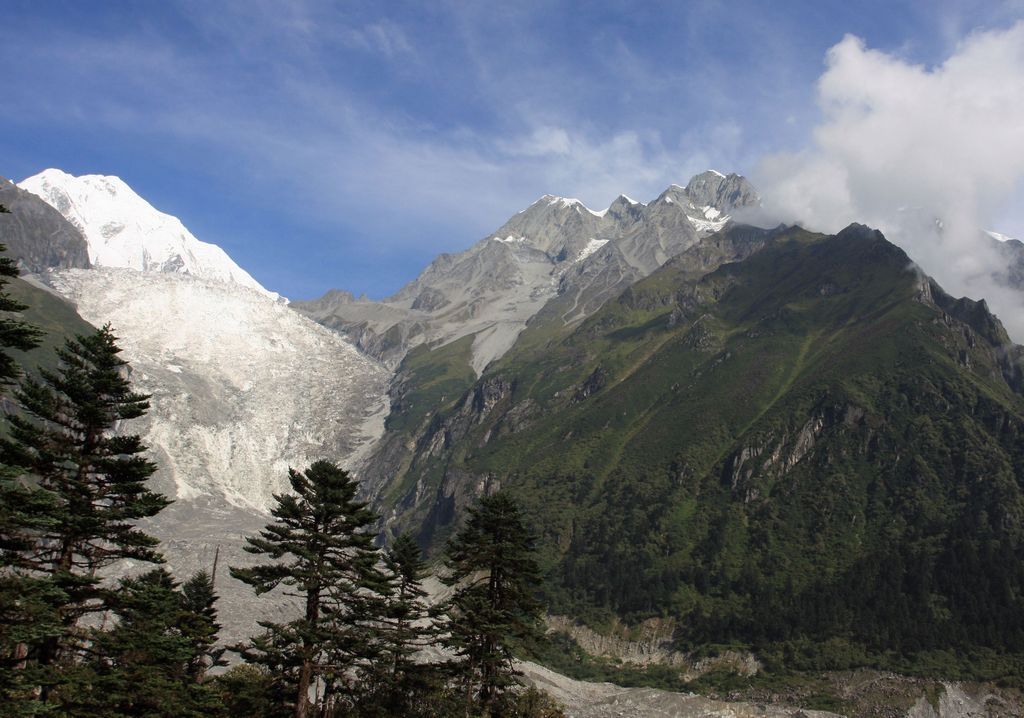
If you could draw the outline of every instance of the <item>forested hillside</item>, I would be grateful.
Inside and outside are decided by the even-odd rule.
[[[704,275],[690,253],[682,254],[564,336],[551,327],[532,327],[513,351],[462,394],[456,376],[442,382],[444,361],[432,368],[441,412],[416,411],[416,389],[400,397],[390,425],[406,430],[408,451],[385,495],[399,501],[398,525],[420,527],[422,540],[433,545],[448,533],[470,497],[501,484],[521,499],[541,532],[553,608],[597,624],[614,615],[633,621],[654,615],[675,618],[680,645],[737,642],[760,647],[838,640],[868,654],[973,647],[1024,652],[1024,417],[1020,354],[982,301],[954,300],[914,268],[906,254],[872,230],[855,225],[832,237],[795,229],[730,236],[764,248]],[[430,352],[405,363],[411,377],[431,366]]]

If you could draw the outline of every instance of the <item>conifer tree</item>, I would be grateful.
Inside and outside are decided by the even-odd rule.
[[[187,672],[190,679],[197,683],[202,683],[209,669],[228,665],[222,658],[225,649],[216,647],[220,625],[217,621],[216,595],[213,576],[204,570],[200,570],[187,581],[181,589],[183,602],[182,618],[179,626],[183,636],[188,640],[190,651]]]
[[[452,667],[459,683],[468,715],[474,703],[484,715],[501,715],[508,712],[517,673],[513,664],[513,649],[518,642],[538,637],[542,606],[535,596],[540,580],[540,572],[534,556],[534,538],[526,526],[521,510],[506,493],[498,493],[480,500],[478,506],[471,508],[465,525],[449,542],[446,551],[446,564],[450,572],[445,582],[456,589],[445,606],[447,636],[445,642],[457,654]]]
[[[346,471],[327,461],[316,461],[304,473],[288,470],[292,493],[275,495],[277,504],[271,512],[275,520],[256,537],[248,537],[246,551],[269,558],[273,562],[246,568],[231,568],[231,575],[253,587],[257,596],[284,585],[287,594],[298,597],[303,605],[303,616],[288,623],[260,622],[266,631],[241,651],[244,659],[268,669],[290,694],[292,714],[297,718],[305,718],[314,712],[329,714],[334,704],[351,696],[350,669],[372,656],[371,636],[367,626],[372,623],[381,588],[381,577],[375,566],[378,557],[368,529],[378,517],[354,497],[358,485]],[[312,705],[308,697],[313,687],[318,691]]]
[[[39,329],[23,321],[12,314],[26,310],[27,306],[13,298],[5,288],[9,279],[19,276],[17,264],[10,256],[0,256],[0,364],[0,384],[10,384],[20,376],[21,372],[14,359],[7,353],[7,349],[27,351],[38,346],[41,335]],[[0,213],[9,214],[9,210],[0,204]],[[0,243],[0,254],[7,252],[7,247]]]
[[[213,688],[196,680],[193,670],[196,653],[195,644],[186,627],[194,624],[196,618],[188,600],[167,569],[157,568],[138,577],[122,579],[118,589],[110,593],[108,605],[113,615],[113,625],[107,630],[91,629],[84,661],[67,669],[70,679],[58,695],[61,713],[82,718],[100,717],[197,718],[208,715],[219,703]]]
[[[437,636],[432,620],[432,612],[425,600],[427,594],[420,584],[427,571],[421,550],[410,534],[399,535],[385,553],[383,561],[386,584],[386,596],[382,605],[383,610],[376,630],[378,649],[376,660],[365,668],[362,675],[363,683],[368,687],[360,714],[366,716],[416,716],[435,715],[436,700],[442,686],[436,665],[415,661],[415,654],[433,643]]]
[[[97,572],[121,559],[162,562],[155,548],[158,541],[135,527],[136,520],[154,515],[169,503],[166,498],[146,488],[145,482],[157,467],[142,455],[145,449],[139,436],[114,432],[119,423],[145,414],[148,397],[132,392],[127,377],[127,363],[118,356],[120,351],[109,325],[92,334],[69,340],[58,354],[60,365],[56,372],[41,372],[42,381],[26,378],[16,395],[25,415],[10,416],[11,435],[0,443],[0,454],[5,464],[21,467],[29,476],[38,505],[31,511],[34,524],[27,542],[12,552],[19,566],[37,578],[50,580],[62,599],[55,608],[62,635],[44,640],[33,657],[45,667],[76,651],[79,620],[88,613],[104,610],[104,592]]]
[[[48,579],[30,575],[23,564],[22,556],[32,545],[35,534],[51,525],[52,497],[44,492],[33,491],[20,482],[21,471],[5,462],[0,463],[0,702],[9,705],[14,714],[31,715],[40,707],[34,699],[36,687],[46,679],[28,659],[29,646],[53,639],[60,631],[52,606],[64,598]],[[15,260],[0,255],[0,393],[7,394],[9,387],[22,373],[8,349],[27,351],[38,345],[41,334],[38,329],[20,319],[16,313],[28,308],[10,296],[6,288],[8,281],[19,274]],[[9,213],[5,206],[0,205],[0,213]],[[0,243],[0,254],[7,248]]]

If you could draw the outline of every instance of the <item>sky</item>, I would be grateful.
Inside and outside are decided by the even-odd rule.
[[[5,0],[0,27],[0,174],[17,181],[52,166],[74,174],[117,174],[158,209],[179,217],[199,239],[217,244],[267,288],[295,299],[314,298],[335,287],[381,299],[411,279],[438,253],[464,250],[545,193],[578,198],[594,209],[605,208],[620,192],[644,201],[708,168],[745,174],[759,187],[773,216],[831,232],[856,219],[900,236],[929,272],[945,266],[953,290],[988,292],[966,228],[981,225],[1024,238],[1024,0],[965,3],[957,1],[621,2],[351,2],[255,0]],[[914,239],[938,212],[946,223],[946,234]]]

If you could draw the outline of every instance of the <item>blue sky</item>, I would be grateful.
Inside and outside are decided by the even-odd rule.
[[[574,3],[165,1],[5,0],[0,31],[0,61],[5,69],[0,98],[0,174],[18,180],[51,166],[73,173],[117,174],[159,209],[178,216],[200,239],[217,243],[267,287],[294,298],[312,298],[335,286],[378,298],[398,289],[441,251],[460,251],[545,193],[577,197],[596,209],[606,206],[619,192],[644,200],[708,167],[751,174],[768,154],[798,153],[813,144],[822,113],[817,92],[829,50],[850,33],[895,60],[927,68],[944,62],[973,33],[1007,28],[1024,18],[1024,3],[896,2],[602,2]]]

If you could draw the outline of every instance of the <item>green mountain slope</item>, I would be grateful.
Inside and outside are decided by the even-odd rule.
[[[60,297],[31,284],[20,278],[15,278],[6,285],[6,289],[11,296],[28,307],[24,312],[20,313],[22,319],[42,330],[41,345],[29,352],[11,351],[17,362],[27,371],[31,372],[41,367],[52,371],[56,369],[58,361],[54,350],[64,345],[65,339],[81,334],[91,334],[97,329],[79,316],[73,305]]]
[[[765,647],[840,639],[873,652],[979,647],[1024,652],[1024,416],[1020,354],[983,303],[952,299],[914,270],[908,257],[876,232],[855,225],[832,237],[795,229],[749,235],[750,255],[705,274],[694,258],[674,260],[566,334],[539,326],[462,395],[403,427],[401,462],[390,464],[392,478],[382,491],[400,526],[420,527],[423,542],[434,545],[449,532],[467,501],[500,483],[517,493],[542,536],[552,609],[598,621],[615,614],[633,621],[656,614],[676,619],[680,644],[733,642]]]

